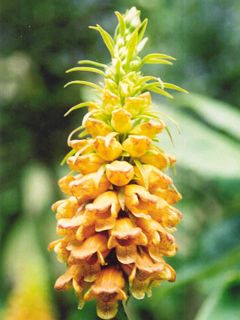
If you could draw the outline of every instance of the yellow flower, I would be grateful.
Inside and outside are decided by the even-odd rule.
[[[151,139],[155,137],[158,134],[164,129],[165,125],[162,121],[150,120],[151,121],[144,122],[137,126],[133,128],[134,129],[130,131],[130,134],[142,135],[146,136]]]
[[[69,186],[70,182],[74,181],[75,179],[72,175],[68,175],[64,177],[59,180],[58,183],[59,186],[61,191],[66,194],[69,195],[71,195],[71,190]]]
[[[80,156],[73,156],[68,158],[67,163],[68,164],[70,169],[76,171],[74,172],[79,172],[84,175],[89,173],[96,172],[105,162],[100,156],[95,153],[90,153]]]
[[[152,210],[151,215],[151,217],[157,221],[163,226],[168,228],[172,228],[176,226],[180,221],[182,218],[182,213],[177,209],[169,205],[167,205],[161,208],[157,208],[157,210]],[[162,199],[162,201],[166,202]]]
[[[71,251],[70,252],[70,260],[72,261],[79,262],[84,261],[90,263],[88,264],[92,264],[97,261],[102,264],[104,264],[104,256],[106,256],[107,255],[109,251],[107,245],[107,237],[102,233],[98,233],[90,237],[83,242],[75,241],[72,242],[67,245],[67,250]]]
[[[68,143],[69,146],[73,149],[82,153],[80,154],[84,154],[95,151],[94,150],[94,146],[93,145],[94,139],[84,139],[80,140],[70,140]]]
[[[87,218],[85,223],[89,225],[95,224],[95,230],[98,232],[111,229],[113,228],[118,214],[120,210],[120,206],[118,198],[115,192],[111,191],[110,191],[103,193],[96,198],[92,203],[86,205],[85,215]]]
[[[67,261],[69,256],[69,252],[66,248],[68,244],[71,239],[67,238],[69,237],[65,237],[61,239],[59,239],[57,240],[52,242],[48,245],[48,249],[49,251],[54,250],[57,255],[59,261],[61,262],[65,262]]]
[[[109,188],[110,184],[108,180],[105,175],[102,175],[99,180],[99,176],[98,173],[91,173],[81,177],[81,178],[70,183],[71,191],[73,195],[74,196],[78,198],[78,202],[81,203],[95,198],[99,195],[104,192]]]
[[[79,209],[79,205],[77,199],[74,197],[69,197],[68,199],[60,200],[56,202],[52,205],[52,209],[55,213],[56,211],[56,217],[57,219],[66,218],[71,218],[76,214],[78,209]]]
[[[119,133],[126,133],[130,131],[132,126],[131,117],[133,116],[129,112],[122,108],[120,108],[118,109],[113,111],[112,113],[111,124],[115,131]]]
[[[172,179],[165,174],[160,170],[152,165],[142,165],[145,177],[146,177],[148,186],[148,189],[151,193],[155,193],[151,191],[157,188],[167,189],[172,183]],[[137,166],[134,168],[136,176],[136,181],[139,185],[144,186],[145,182],[143,177]]]
[[[112,128],[106,124],[101,120],[93,118],[88,118],[86,122],[85,121],[85,126],[87,133],[91,135],[94,138],[98,136],[105,136],[110,133],[112,132]]]
[[[95,149],[98,155],[103,159],[107,161],[112,161],[116,159],[121,155],[122,151],[122,147],[120,143],[113,137],[104,137],[98,136],[100,137],[96,137],[94,144]]]
[[[71,265],[64,274],[59,277],[56,281],[54,287],[57,290],[66,290],[72,287],[77,288],[77,292],[80,294],[83,289],[84,285],[83,276],[83,271],[81,265],[77,264],[75,265]]]
[[[174,204],[180,200],[182,199],[182,197],[180,193],[175,189],[170,189],[154,188],[155,189],[151,189],[151,193],[156,195],[162,198],[167,202],[170,204]]]
[[[115,317],[117,313],[118,304],[117,301],[120,300],[126,300],[127,296],[124,290],[125,285],[125,281],[121,271],[116,268],[112,267],[108,267],[103,269],[97,279],[86,294],[85,293],[84,300],[86,301],[94,299],[98,300],[97,301],[97,314],[100,318],[105,319],[111,319]]]
[[[131,184],[133,185],[127,185],[125,188],[125,204],[126,206],[134,216],[141,218],[145,218],[149,219],[151,216],[155,215],[156,217],[160,216],[160,212],[164,209],[168,207],[168,204],[162,199],[154,195],[151,195],[144,187],[137,185]]]
[[[57,227],[56,230],[58,235],[68,235],[70,236],[71,234],[75,235],[75,233],[79,227],[84,221],[84,217],[83,212],[81,215],[81,213],[71,218],[67,218],[59,219],[57,223]]]
[[[110,233],[110,237],[108,241],[108,245],[109,249],[116,248],[116,254],[119,261],[124,264],[129,264],[135,262],[137,255],[137,245],[147,246],[147,238],[140,228],[135,225],[129,218],[122,218],[117,220],[115,225],[113,229],[112,229]]]
[[[162,258],[162,262],[154,262],[148,254],[142,250],[138,255],[136,262],[134,266],[125,267],[125,271],[129,274],[129,278],[130,288],[132,295],[137,299],[143,299],[146,292],[148,296],[151,296],[151,288],[155,285],[159,283],[164,280],[171,281],[175,281],[176,276],[175,272],[171,266],[166,263]]]
[[[163,169],[169,166],[170,162],[169,158],[166,154],[159,152],[151,151],[147,151],[140,159],[140,161],[145,164],[149,164],[159,169]]]
[[[134,158],[138,158],[144,155],[150,147],[151,141],[148,137],[144,136],[135,136],[131,135],[123,142],[122,146],[125,151],[132,157]]]
[[[156,221],[152,219],[137,219],[136,224],[143,230],[146,235],[148,239],[148,252],[152,259],[156,261],[161,261],[162,259],[162,255],[168,256],[172,256],[176,254],[177,247],[175,241],[174,237],[168,232]]]
[[[127,97],[125,100],[124,108],[134,116],[136,116],[142,113],[143,113],[149,109],[151,105],[151,96],[149,92],[146,92],[136,97]]]
[[[118,106],[120,106],[120,100],[119,96],[118,96],[110,91],[111,90],[104,90],[104,92],[102,98],[102,105],[104,108],[104,109],[106,112],[111,114],[114,109]]]
[[[134,170],[133,166],[129,163],[125,161],[117,161],[117,160],[108,165],[107,163],[106,168],[106,176],[109,181],[114,185],[119,186],[123,186],[127,184],[133,179],[134,175]]]

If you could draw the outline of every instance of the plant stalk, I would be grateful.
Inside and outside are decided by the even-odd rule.
[[[117,317],[116,319],[119,320],[130,320],[130,319],[126,311],[126,304],[123,302],[119,304],[118,312]]]

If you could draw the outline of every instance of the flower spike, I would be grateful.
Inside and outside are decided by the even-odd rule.
[[[162,118],[168,116],[153,110],[151,92],[170,98],[174,98],[167,90],[172,90],[187,93],[185,89],[164,81],[158,77],[150,75],[143,75],[141,69],[144,64],[157,64],[172,65],[175,60],[172,56],[161,53],[151,53],[141,57],[141,51],[148,40],[144,35],[149,20],[140,20],[140,12],[134,6],[124,14],[115,12],[118,22],[117,28],[113,37],[99,25],[90,28],[99,32],[111,56],[111,60],[108,65],[91,60],[82,60],[77,63],[81,66],[70,68],[66,73],[78,71],[95,73],[102,81],[98,83],[81,80],[69,81],[64,87],[74,84],[87,86],[97,91],[96,98],[90,101],[81,102],[69,109],[65,116],[73,111],[87,107],[88,111],[82,121],[81,125],[70,133],[68,140],[70,151],[64,159],[71,172],[59,181],[59,187],[66,196],[64,200],[57,201],[52,207],[57,219],[57,234],[62,237],[48,246],[58,254],[58,259],[66,264],[66,272],[57,279],[55,286],[56,290],[65,290],[72,287],[76,293],[81,308],[85,302],[93,299],[97,300],[97,314],[102,319],[112,319],[117,315],[119,302],[124,303],[130,294],[137,299],[143,299],[145,295],[150,296],[152,287],[163,281],[175,281],[176,273],[164,259],[176,254],[178,247],[172,234],[183,215],[173,205],[182,198],[173,183],[172,179],[163,171],[175,163],[175,158],[169,155],[155,143],[164,129],[170,132]]]

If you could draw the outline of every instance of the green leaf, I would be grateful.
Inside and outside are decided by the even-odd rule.
[[[121,35],[124,35],[125,31],[125,24],[123,16],[117,11],[115,11],[115,14],[118,20],[119,24],[119,30]]]
[[[149,86],[147,89],[153,92],[167,97],[171,99],[175,98],[170,94],[162,89],[156,86]]]
[[[231,277],[228,282],[223,285],[221,289],[214,290],[204,302],[196,316],[195,320],[204,320],[208,319],[215,320],[227,320],[225,319],[234,320],[238,320],[240,313],[240,306],[239,301],[240,297],[239,293],[240,281],[240,272],[236,272],[231,275]],[[233,287],[237,287],[238,289],[234,295]]]
[[[138,29],[138,41],[141,41],[145,33],[147,27],[148,21],[147,17],[140,25]]]
[[[64,88],[68,87],[70,85],[74,84],[85,85],[93,88],[99,90],[97,91],[102,91],[103,89],[98,85],[94,83],[88,81],[74,80],[76,81],[71,81],[64,85]]]
[[[145,61],[144,60],[144,64],[160,64],[173,65],[173,63],[167,60],[161,59],[149,59]]]
[[[91,26],[88,28],[92,29],[97,30],[101,35],[104,42],[110,53],[113,58],[114,56],[114,45],[113,40],[109,33],[103,29],[100,25],[96,25],[96,28],[95,26]]]
[[[173,60],[177,60],[173,57],[165,54],[159,53],[153,53],[146,55],[143,59],[143,61],[151,59],[164,59]]]
[[[73,149],[69,151],[63,159],[60,164],[62,166],[65,164],[69,157],[75,154],[77,152],[75,151],[77,150]]]
[[[138,30],[136,29],[132,34],[130,39],[127,45],[128,51],[127,58],[128,64],[132,59],[133,57],[136,52],[138,41]]]
[[[173,129],[172,133],[175,146],[170,148],[167,135],[163,132],[161,146],[163,146],[176,156],[178,164],[199,174],[205,177],[211,178],[238,179],[240,178],[240,149],[238,143],[224,134],[210,128],[200,121],[192,117],[187,113],[174,108],[170,108],[161,104],[161,112],[167,113],[171,116],[172,115],[180,125],[181,129],[181,135],[177,134]]]
[[[109,67],[105,64],[100,63],[95,61],[89,60],[82,60],[78,61],[78,64],[82,65],[83,64],[87,64],[92,65],[98,67],[106,68]]]
[[[189,92],[186,90],[176,85],[169,83],[165,83],[165,82],[163,83],[164,87],[165,88],[174,90],[188,94]]]
[[[84,102],[76,105],[70,108],[64,115],[65,116],[69,115],[72,111],[82,108],[89,106],[92,102],[90,101],[86,102]]]
[[[235,108],[227,103],[209,98],[202,95],[192,94],[192,93],[188,96],[179,97],[176,102],[177,105],[181,105],[185,107],[193,110],[199,115],[206,121],[217,128],[224,131],[228,133],[239,140],[240,140],[240,112]]]
[[[105,73],[103,71],[96,68],[88,67],[76,67],[69,69],[65,72],[68,73],[78,71],[83,71],[95,73],[99,74],[104,77],[105,77]]]

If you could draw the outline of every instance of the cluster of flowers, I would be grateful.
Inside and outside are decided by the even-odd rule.
[[[142,38],[146,25],[146,20],[140,22],[139,11],[132,7],[124,16],[116,13],[119,23],[114,39],[99,26],[95,27],[101,34],[112,56],[112,62],[110,66],[91,61],[82,61],[95,66],[73,68],[68,71],[91,71],[101,74],[103,71],[94,67],[105,68],[103,86],[81,81],[74,81],[70,83],[88,84],[95,87],[101,93],[99,102],[92,101],[78,105],[74,109],[87,105],[89,110],[80,127],[69,136],[68,144],[72,149],[66,160],[71,172],[59,181],[60,190],[68,197],[53,204],[52,209],[56,212],[57,224],[57,234],[63,237],[48,245],[58,254],[59,259],[67,264],[67,271],[56,280],[55,289],[64,290],[73,287],[79,298],[81,307],[86,300],[97,299],[97,315],[103,319],[111,319],[117,314],[118,300],[126,300],[129,294],[138,299],[144,298],[145,294],[150,295],[152,286],[164,280],[175,281],[175,270],[166,263],[163,256],[174,256],[178,247],[172,234],[183,215],[172,205],[182,198],[174,186],[172,179],[162,171],[175,163],[174,157],[168,155],[156,145],[157,137],[167,125],[152,112],[151,91],[169,95],[165,88],[184,90],[171,84],[164,84],[158,77],[142,76],[139,70],[144,61],[150,63],[169,63],[172,57],[161,54],[151,54],[140,60],[138,54],[146,40]],[[81,130],[80,139],[71,139],[77,130]]]

